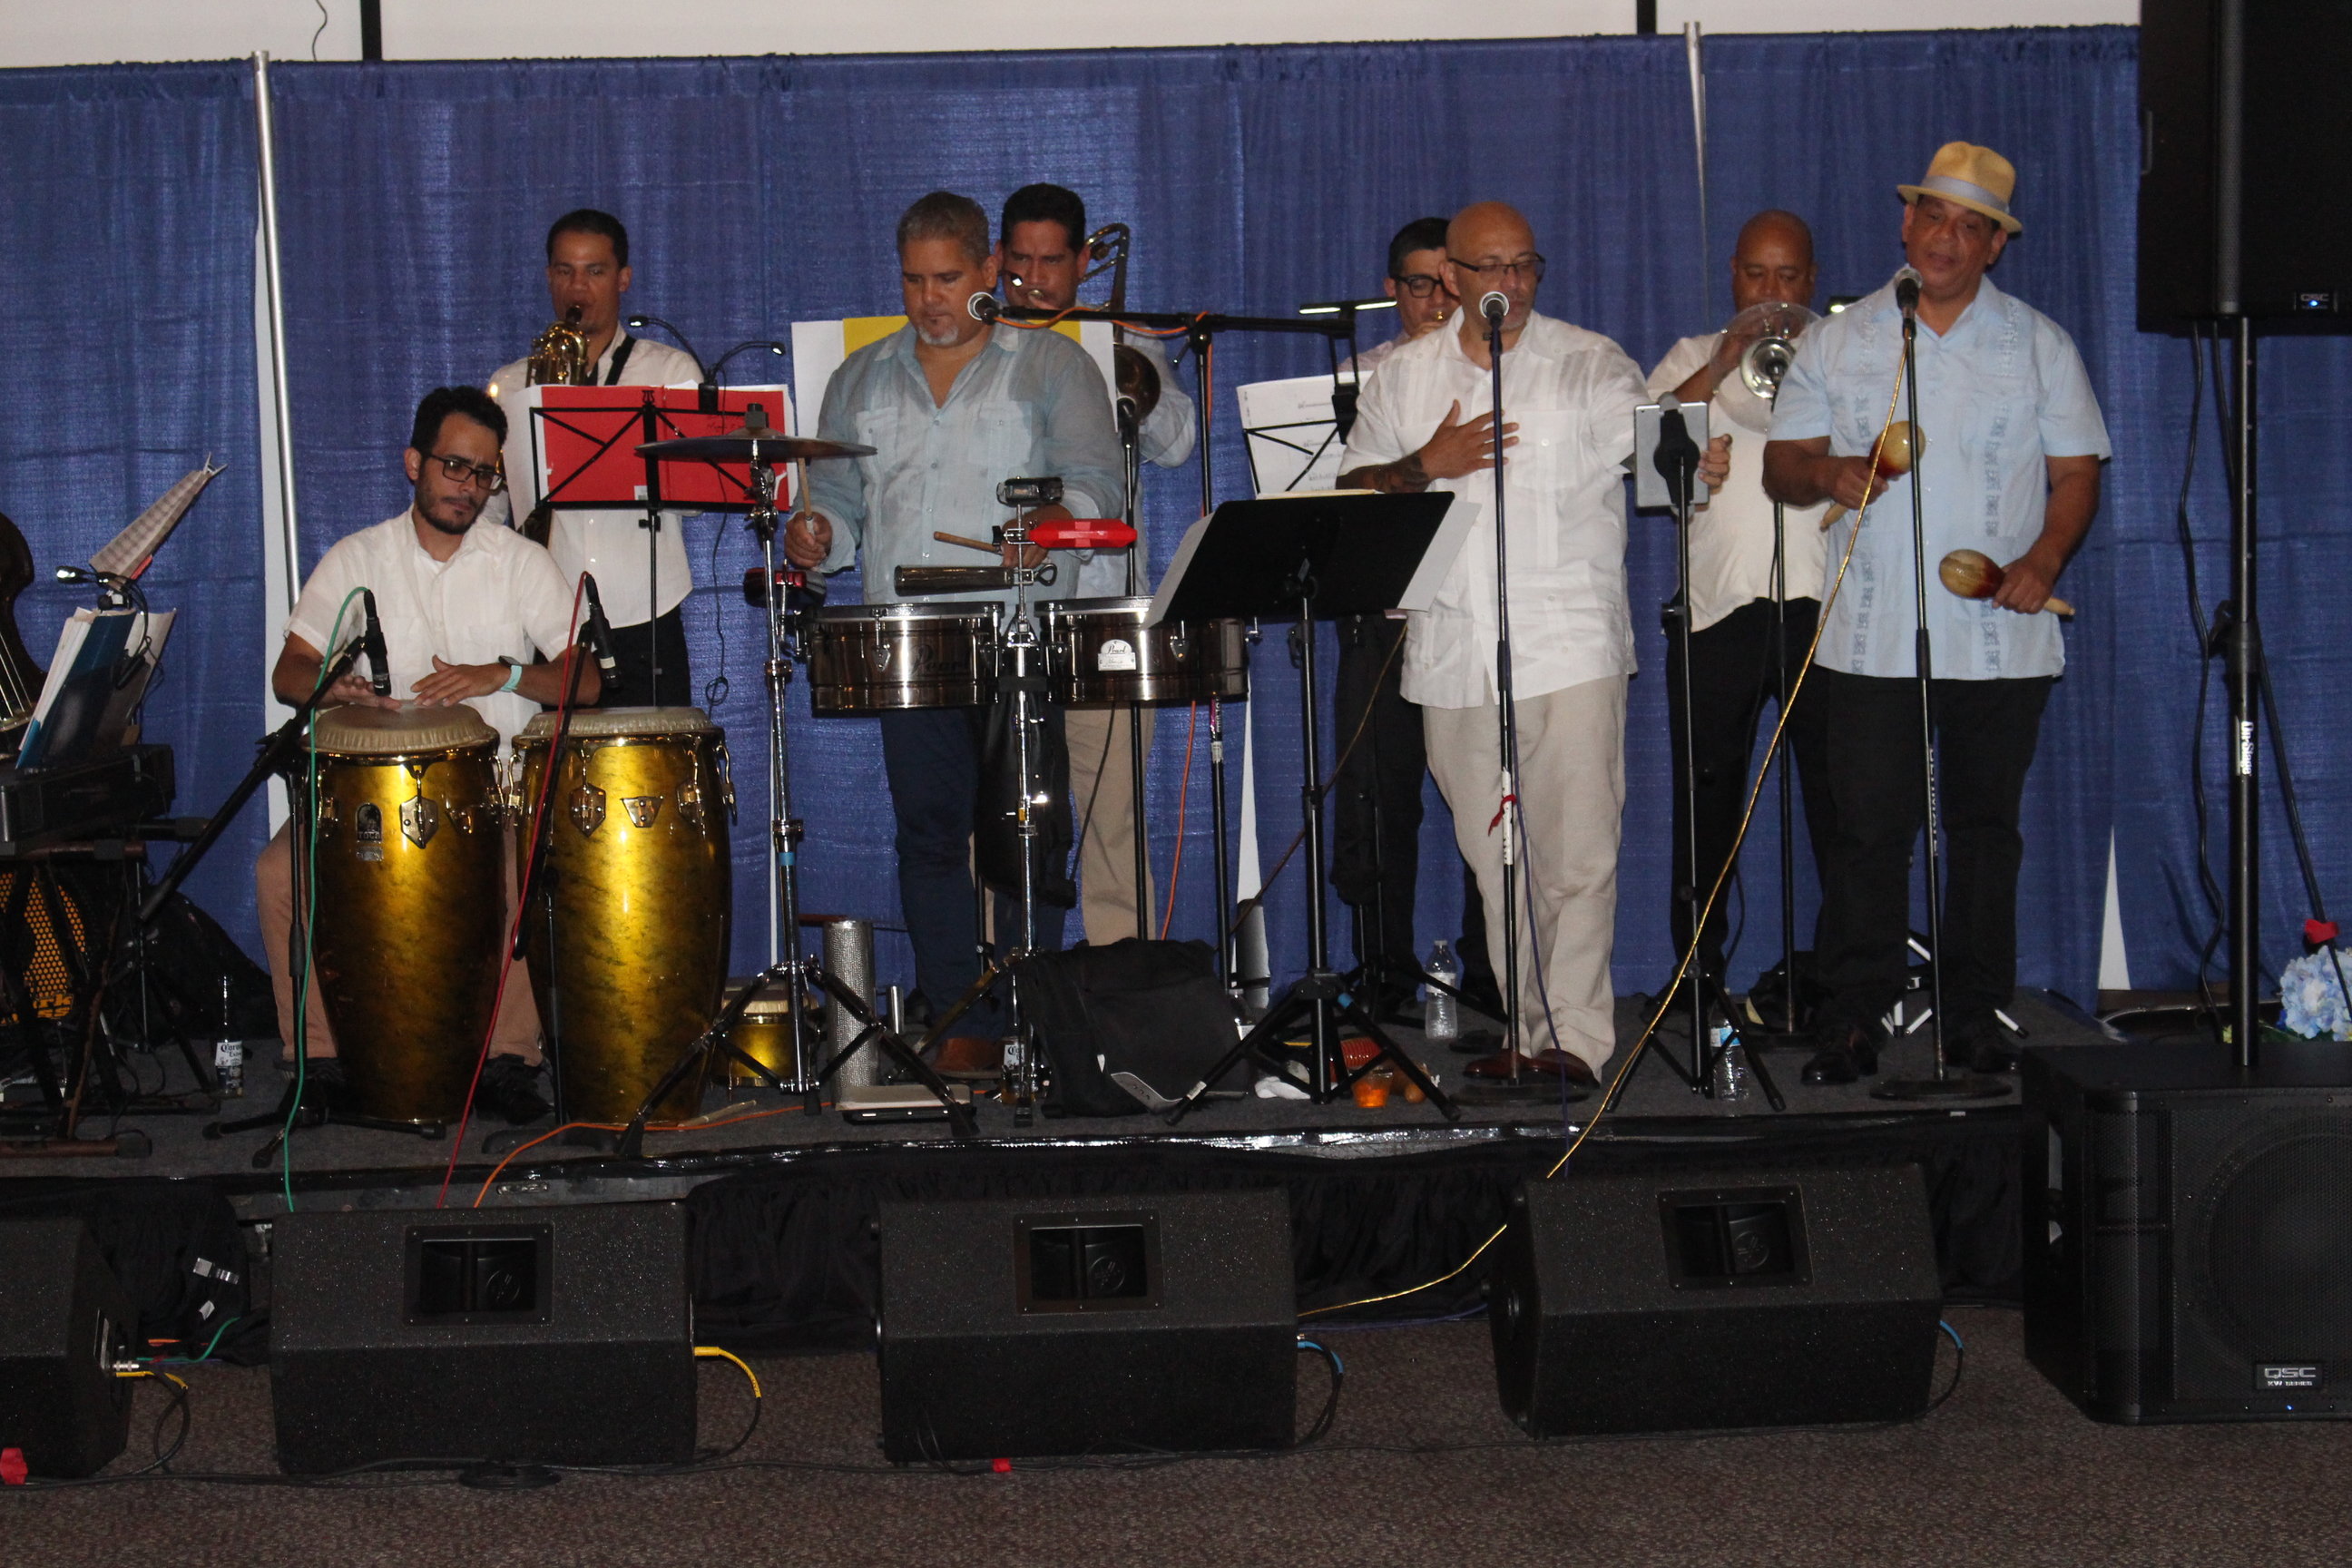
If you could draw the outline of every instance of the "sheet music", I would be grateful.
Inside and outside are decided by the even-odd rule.
[[[1328,374],[1244,384],[1234,388],[1257,496],[1335,489],[1344,442],[1339,436],[1332,403],[1333,379]]]

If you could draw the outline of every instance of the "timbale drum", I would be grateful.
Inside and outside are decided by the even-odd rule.
[[[803,642],[808,658],[812,710],[820,715],[866,714],[901,710],[973,706],[989,700],[996,676],[999,610],[992,603],[898,603],[825,606],[813,612],[803,623]]]
[[[1222,699],[1239,701],[1248,695],[1244,623],[1235,618],[1192,624],[1173,620],[1147,625],[1153,601],[1147,596],[1048,602],[1044,607],[1049,697],[1064,704],[1129,703],[1160,704]]]

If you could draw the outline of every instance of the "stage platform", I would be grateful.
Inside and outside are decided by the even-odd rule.
[[[1022,1195],[1283,1185],[1292,1197],[1301,1307],[1328,1306],[1416,1286],[1455,1267],[1499,1222],[1510,1191],[1550,1168],[1599,1108],[1599,1100],[1468,1103],[1452,1124],[1426,1103],[1370,1110],[1289,1100],[1216,1098],[1174,1128],[1157,1116],[1037,1119],[1016,1128],[1009,1110],[981,1101],[978,1138],[956,1141],[944,1122],[857,1125],[759,1093],[734,1100],[726,1125],[650,1135],[641,1160],[553,1139],[516,1148],[550,1129],[475,1125],[446,1188],[449,1208],[677,1199],[693,1212],[697,1318],[722,1342],[760,1351],[842,1349],[871,1336],[875,1205],[890,1196]],[[1575,1156],[1580,1171],[1720,1170],[1848,1162],[1920,1164],[1927,1178],[1947,1288],[1960,1295],[2013,1297],[2019,1268],[2016,1097],[1930,1107],[1873,1100],[1867,1085],[1810,1089],[1798,1081],[1801,1052],[1769,1053],[1789,1109],[1775,1113],[1758,1092],[1736,1111],[1689,1091],[1656,1060],[1640,1066],[1617,1110],[1601,1121]],[[338,1125],[298,1132],[289,1170],[275,1157],[258,1165],[268,1132],[205,1139],[206,1116],[143,1115],[121,1121],[152,1144],[145,1157],[21,1156],[0,1162],[0,1215],[64,1204],[121,1226],[159,1203],[218,1227],[232,1217],[264,1266],[268,1223],[288,1207],[432,1207],[442,1196],[449,1142]],[[2034,1046],[2101,1043],[2115,1037],[2061,997],[2021,992],[2011,1009]],[[1444,1287],[1365,1310],[1361,1315],[1426,1316],[1475,1308],[1484,1274],[1473,1268]],[[231,1114],[256,1114],[275,1102],[281,1080],[263,1052]],[[1924,1028],[1884,1055],[1881,1078],[1925,1076],[1930,1068]],[[1631,997],[1619,1004],[1620,1037],[1630,1046],[1646,1015]],[[1428,1056],[1450,1089],[1465,1057]],[[1399,1041],[1422,1053],[1419,1035],[1403,1029]],[[163,1226],[140,1225],[147,1246]]]

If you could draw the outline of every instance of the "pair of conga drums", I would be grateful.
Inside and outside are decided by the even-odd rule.
[[[385,710],[350,706],[318,716],[315,977],[361,1113],[384,1121],[444,1123],[457,1118],[488,1031],[509,935],[511,875],[528,850],[533,807],[549,778],[555,715],[536,717],[516,740],[517,788],[501,789],[496,733],[469,708]],[[544,1037],[557,1038],[563,1109],[576,1121],[625,1121],[717,1012],[725,978],[731,897],[728,829],[733,804],[723,732],[698,710],[638,708],[574,712],[552,773],[546,872],[553,906],[526,911],[526,952]],[[661,1118],[687,1117],[698,1108],[702,1080],[694,1076],[655,1110]]]

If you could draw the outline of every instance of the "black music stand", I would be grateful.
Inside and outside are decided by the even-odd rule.
[[[1325,881],[1315,622],[1401,607],[1451,562],[1452,549],[1432,552],[1453,498],[1447,491],[1412,495],[1349,492],[1229,500],[1186,535],[1155,605],[1154,621],[1173,617],[1196,624],[1223,618],[1294,616],[1302,693],[1301,735],[1309,948],[1307,973],[1291,984],[1265,1016],[1165,1114],[1171,1125],[1182,1120],[1232,1068],[1250,1058],[1289,1081],[1278,1051],[1293,1026],[1307,1022],[1312,1050],[1311,1098],[1320,1104],[1342,1095],[1380,1060],[1387,1059],[1451,1121],[1460,1110],[1394,1042],[1330,967],[1324,907]],[[1373,1042],[1379,1053],[1360,1068],[1347,1069],[1336,1025],[1343,1019]]]

